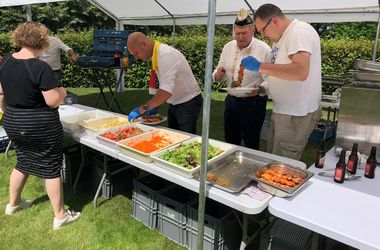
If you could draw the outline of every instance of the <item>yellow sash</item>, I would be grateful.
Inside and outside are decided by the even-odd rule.
[[[155,71],[157,70],[158,66],[158,50],[160,43],[159,41],[154,41],[154,45],[152,59],[152,70]]]

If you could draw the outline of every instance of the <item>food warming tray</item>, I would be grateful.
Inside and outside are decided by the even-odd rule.
[[[259,168],[267,165],[270,163],[274,162],[274,160],[242,151],[238,150],[229,153],[228,155],[208,165],[207,180],[209,184],[229,192],[233,192],[233,193],[241,191],[245,187],[252,181],[251,175],[254,175]],[[194,174],[194,178],[199,178],[199,171]]]
[[[184,176],[188,178],[193,178],[193,174],[201,169],[199,164],[195,167],[191,169],[188,169],[184,167],[159,158],[166,153],[172,151],[176,149],[182,145],[190,144],[196,141],[202,143],[202,138],[198,136],[182,143],[181,143],[156,153],[151,156],[157,166],[161,167],[174,172],[180,175]],[[209,144],[224,151],[216,156],[208,160],[208,164],[210,164],[225,156],[229,151],[233,150],[237,146],[223,142],[211,139],[209,139]]]
[[[179,143],[191,138],[191,136],[186,134],[169,130],[163,129],[155,129],[157,130],[150,131],[140,135],[127,139],[121,141],[117,143],[121,150],[121,152],[145,162],[151,162],[154,160],[150,156],[155,153],[159,151]],[[162,136],[170,140],[171,143],[149,153],[146,153],[136,149],[132,148],[132,146],[142,142],[151,140],[155,136]]]
[[[275,162],[259,168],[255,173],[256,174],[249,176],[253,179],[258,182],[258,187],[263,190],[273,195],[280,197],[284,197],[293,196],[314,174],[311,172],[286,164],[278,162]],[[281,171],[284,174],[291,175],[295,177],[302,178],[302,181],[293,187],[282,187],[262,179],[260,177],[263,172],[268,169]]]
[[[127,117],[119,115],[113,115],[113,116],[105,118],[98,119],[84,120],[80,121],[79,124],[80,126],[89,131],[94,133],[98,132],[112,128],[130,124]]]
[[[112,132],[114,133],[122,129],[133,128],[138,128],[142,130],[142,133],[129,137],[128,138],[132,138],[133,137],[144,133],[150,131],[154,130],[155,128],[146,125],[135,123],[133,124],[127,125],[125,126],[117,127],[99,132],[96,135],[97,140],[99,143],[110,147],[116,149],[119,147],[117,144],[118,141],[112,140],[108,138],[101,136],[107,133]],[[128,139],[126,138],[124,138],[124,139]]]
[[[89,111],[84,111],[77,114],[71,115],[67,115],[60,118],[63,127],[65,131],[74,132],[80,129],[79,123],[82,121],[88,120],[88,121],[92,120],[101,119],[113,116],[114,115],[113,113],[99,110],[93,110]]]

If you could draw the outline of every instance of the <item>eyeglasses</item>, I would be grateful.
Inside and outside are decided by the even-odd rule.
[[[261,34],[262,34],[266,31],[265,30],[269,25],[272,21],[273,17],[269,19],[269,20],[263,27],[260,31],[257,31]]]

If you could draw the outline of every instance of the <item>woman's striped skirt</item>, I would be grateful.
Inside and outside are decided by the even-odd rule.
[[[23,109],[7,106],[3,116],[3,122],[4,128],[8,136],[13,143],[16,152],[17,160],[16,169],[24,173],[33,175],[48,179],[60,177],[60,170],[62,166],[63,154],[63,129],[59,117],[58,109],[47,108]]]

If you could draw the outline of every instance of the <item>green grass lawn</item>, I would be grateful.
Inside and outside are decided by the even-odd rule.
[[[184,249],[178,245],[162,236],[157,229],[151,230],[131,217],[132,203],[130,195],[118,195],[109,200],[105,201],[100,198],[100,205],[97,209],[92,206],[93,190],[89,187],[87,182],[80,182],[77,196],[67,191],[65,197],[65,205],[82,212],[82,217],[74,224],[58,231],[52,231],[53,213],[41,179],[36,177],[30,177],[23,192],[23,197],[34,200],[35,204],[32,208],[22,211],[12,216],[3,216],[3,210],[8,202],[9,178],[10,173],[15,164],[16,159],[14,151],[10,151],[9,159],[6,158],[4,153],[0,153],[0,249],[166,249]],[[223,114],[225,93],[213,92],[210,116],[210,138],[223,140]],[[119,94],[118,100],[124,111],[128,112],[135,106],[145,103],[150,97],[146,90],[132,89]],[[95,104],[99,89],[93,88],[76,88],[69,90],[78,95],[78,100],[80,104],[91,106]],[[317,145],[308,145],[301,160],[309,165],[313,162]],[[198,134],[201,134],[201,118],[198,122]],[[331,139],[325,148],[329,148],[335,143]],[[103,100],[101,100],[98,107],[105,108]],[[265,141],[262,140],[261,150],[265,149]],[[166,113],[166,107],[161,107],[161,113]],[[268,115],[271,111],[271,105],[268,105]],[[68,138],[67,143],[73,142]]]

